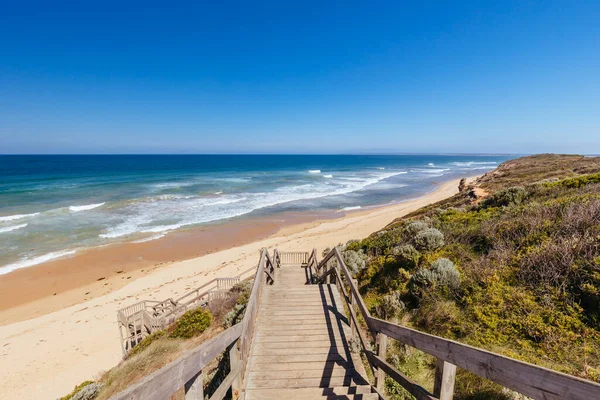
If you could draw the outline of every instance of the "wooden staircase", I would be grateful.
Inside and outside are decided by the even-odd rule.
[[[577,400],[600,399],[600,384],[551,370],[389,322],[372,316],[364,303],[356,282],[348,270],[339,249],[335,248],[318,263],[316,252],[273,252],[272,258],[266,249],[261,250],[251,292],[242,321],[185,353],[177,359],[113,396],[109,400],[168,400],[179,391],[185,391],[185,400],[205,400],[205,368],[220,356],[229,353],[229,372],[220,381],[208,400],[223,400],[227,398],[251,400],[340,399],[384,400],[384,379],[392,379],[418,400],[452,400],[457,367],[465,370],[534,399],[559,400]],[[438,358],[432,393],[398,370],[387,361],[386,353],[388,337]],[[365,357],[374,379],[374,386],[369,385],[359,354],[351,353],[348,342],[352,336]],[[193,294],[193,298],[201,298],[199,294]]]
[[[373,400],[380,399],[369,384],[359,355],[351,352],[348,344],[351,334],[338,289],[334,284],[309,284],[309,269],[298,264],[284,264],[278,269],[275,283],[265,289],[259,309],[254,338],[244,381],[246,400],[340,399]]]

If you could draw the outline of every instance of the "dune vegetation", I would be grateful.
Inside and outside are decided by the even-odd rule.
[[[510,161],[484,176],[452,198],[420,210],[359,241],[352,241],[342,247],[344,259],[355,274],[366,303],[374,315],[428,332],[576,376],[600,382],[600,159],[575,156],[541,155]],[[400,370],[431,390],[435,359],[392,340],[387,358]],[[455,399],[511,399],[519,396],[490,382],[459,370]],[[390,379],[385,386],[391,399],[413,398]]]
[[[233,286],[224,298],[213,300],[207,308],[196,308],[187,312],[165,330],[155,332],[145,338],[137,344],[123,361],[113,368],[106,372],[96,381],[87,381],[75,387],[70,394],[61,398],[61,400],[73,400],[92,399],[100,400],[107,399],[181,356],[184,351],[192,349],[243,319],[244,313],[250,294],[252,281],[248,280]],[[226,353],[206,367],[205,382],[206,393],[212,393],[224,377],[224,373],[229,366]],[[182,389],[171,398],[175,400],[185,398]],[[83,391],[89,391],[93,388],[93,392],[89,395]]]

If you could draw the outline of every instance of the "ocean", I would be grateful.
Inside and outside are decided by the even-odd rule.
[[[284,212],[323,211],[341,212],[404,201],[426,194],[443,181],[485,173],[511,157],[504,156],[376,155],[47,155],[18,156],[0,156],[0,274],[70,255],[87,248],[121,242],[138,242],[155,240],[173,231],[240,218],[268,215]]]

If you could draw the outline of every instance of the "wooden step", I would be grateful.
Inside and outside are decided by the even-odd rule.
[[[260,355],[256,356],[252,355],[252,359],[251,363],[255,365],[257,364],[274,363],[293,363],[316,362],[326,363],[327,362],[344,362],[349,363],[353,362],[345,357],[339,354],[300,354],[298,355],[276,356],[264,356]]]
[[[334,399],[348,399],[363,400],[378,399],[377,395],[371,392],[371,386],[347,386],[345,387],[311,388],[283,389],[256,389],[246,391],[245,400],[279,400],[284,399],[288,400],[309,399],[325,399],[329,400]],[[351,396],[367,395],[369,397],[351,397]]]
[[[322,388],[338,386],[363,385],[367,383],[364,379],[356,375],[349,375],[337,377],[328,377],[306,378],[297,379],[293,378],[286,378],[278,379],[275,374],[271,379],[264,380],[258,379],[249,380],[246,389],[271,388]]]
[[[339,361],[315,362],[287,363],[250,363],[248,366],[248,371],[252,372],[263,371],[269,372],[278,371],[289,371],[310,370],[319,369],[323,370],[328,368],[332,368],[337,366],[352,369],[354,369],[354,364],[351,362],[342,361],[338,360]]]
[[[334,365],[328,368],[318,367],[320,368],[273,371],[269,371],[253,369],[248,375],[249,379],[256,380],[287,379],[297,379],[320,378],[324,380],[334,377],[338,378],[347,376],[351,377],[357,374],[354,369],[343,366]]]

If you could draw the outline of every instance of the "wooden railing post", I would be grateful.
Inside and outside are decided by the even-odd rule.
[[[241,390],[241,360],[239,348],[239,340],[236,340],[232,345],[229,351],[230,363],[230,373],[236,371],[236,376],[233,381],[231,386],[232,392],[232,400],[238,400]]]
[[[378,352],[377,354],[379,358],[385,361],[386,359],[386,355],[388,338],[384,333],[378,332],[376,338],[376,343],[378,348]],[[375,385],[378,390],[382,392],[384,388],[385,376],[385,371],[378,367],[376,372],[375,379]]]
[[[204,375],[203,370],[201,370],[191,379],[185,384],[185,400],[204,400],[204,393],[203,389]]]
[[[351,311],[352,312],[356,315],[357,315],[356,299],[354,299],[353,293],[351,289],[348,294],[349,294],[349,299]],[[356,325],[353,318],[350,318],[351,339],[355,339],[358,332],[359,327],[357,326]],[[358,287],[358,281],[355,279],[351,279],[352,284]]]
[[[441,400],[452,400],[453,398],[456,373],[456,366],[438,358],[437,363],[434,386],[434,395]]]

